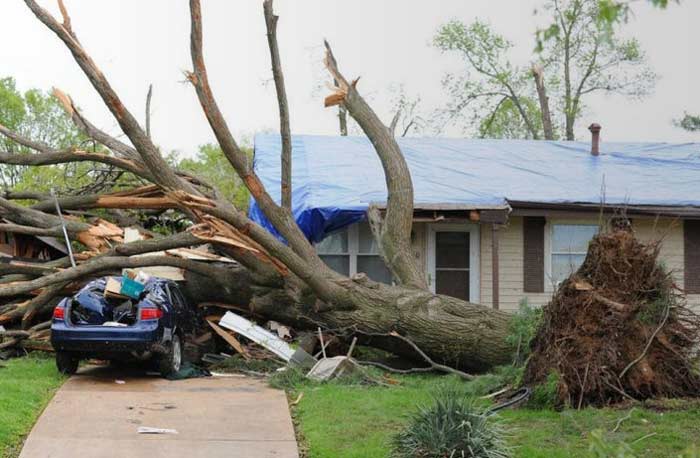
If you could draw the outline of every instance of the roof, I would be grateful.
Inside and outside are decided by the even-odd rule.
[[[700,143],[654,143],[602,142],[600,156],[591,156],[589,142],[434,138],[399,138],[398,142],[411,171],[416,209],[507,208],[509,201],[530,202],[544,204],[578,203],[597,204],[603,200],[609,204],[700,207]],[[293,213],[310,240],[319,240],[329,232],[361,219],[370,203],[383,204],[386,200],[386,185],[380,162],[369,140],[364,137],[315,136],[293,136]],[[255,169],[272,197],[280,201],[280,137],[276,134],[255,136]],[[271,228],[252,201],[250,214],[253,219]]]

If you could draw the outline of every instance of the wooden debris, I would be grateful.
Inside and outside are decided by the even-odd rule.
[[[244,349],[240,342],[231,334],[227,332],[212,321],[207,319],[207,322],[214,331],[220,336],[232,347],[239,353],[247,360],[251,359],[248,352]]]

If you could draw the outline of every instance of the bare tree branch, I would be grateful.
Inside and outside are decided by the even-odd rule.
[[[326,105],[343,104],[351,115],[358,123],[372,143],[381,161],[385,176],[388,192],[385,220],[381,236],[378,240],[388,266],[399,282],[408,286],[427,289],[427,283],[424,272],[420,269],[412,253],[410,240],[413,218],[413,186],[408,166],[399,147],[390,131],[380,120],[376,114],[356,90],[357,79],[350,84],[340,72],[329,44],[325,41],[326,51],[325,65],[330,74],[339,84],[336,93],[326,98]]]
[[[292,174],[292,149],[289,114],[289,110],[276,33],[277,25],[279,17],[273,14],[273,0],[265,0],[263,3],[264,14],[267,31],[267,37],[271,60],[273,77],[275,84],[277,96],[280,120],[280,132],[282,140],[281,167],[281,206],[291,212]]]
[[[532,74],[534,78],[539,100],[541,114],[543,126],[544,136],[546,140],[554,140],[554,135],[550,110],[549,105],[549,99],[546,94],[546,90],[544,80],[543,68],[535,63],[532,68]]]
[[[145,116],[145,124],[146,134],[149,139],[151,139],[151,103],[153,86],[151,83],[148,90],[146,99]]]
[[[337,302],[344,302],[345,292],[328,280],[339,276],[326,266],[316,253],[314,248],[297,225],[292,215],[274,202],[253,170],[246,155],[239,148],[215,100],[209,84],[206,67],[203,58],[201,8],[199,0],[190,0],[191,22],[191,39],[190,43],[193,71],[188,77],[195,87],[200,103],[212,129],[225,155],[236,171],[267,218],[287,241],[294,253],[289,252],[283,244],[271,243],[268,237],[264,236],[267,249],[276,256],[298,276],[313,288],[318,295],[326,300]],[[229,212],[228,221],[241,219],[240,215],[235,215]],[[244,224],[249,229],[253,223],[248,221]],[[235,223],[234,227],[239,227],[240,223]]]
[[[65,24],[61,24],[33,0],[25,0],[26,4],[38,19],[57,35],[61,39],[71,52],[74,58],[119,124],[122,130],[129,138],[153,176],[153,180],[162,186],[169,189],[181,189],[195,195],[199,194],[195,187],[185,180],[181,180],[167,164],[156,147],[141,128],[134,117],[125,106],[104,75],[76,38],[70,26],[70,19],[65,8],[61,8]]]

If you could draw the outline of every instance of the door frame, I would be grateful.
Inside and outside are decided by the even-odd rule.
[[[469,263],[469,288],[470,294],[469,301],[475,303],[479,303],[480,299],[480,228],[478,224],[468,223],[457,224],[455,223],[432,223],[427,226],[426,249],[426,275],[428,279],[430,289],[434,294],[435,292],[436,249],[435,251],[436,237],[436,232],[465,232],[469,233],[470,250]]]

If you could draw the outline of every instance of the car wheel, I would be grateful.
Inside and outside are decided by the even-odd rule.
[[[66,375],[72,375],[77,371],[79,363],[79,358],[73,354],[68,352],[60,351],[56,353],[56,365],[59,372]]]
[[[182,344],[179,336],[175,334],[172,339],[167,351],[161,358],[159,362],[159,370],[162,376],[166,376],[179,372],[182,362],[182,357],[183,353],[182,348]]]

